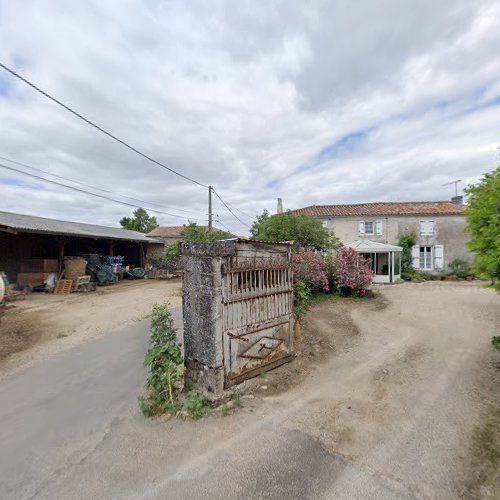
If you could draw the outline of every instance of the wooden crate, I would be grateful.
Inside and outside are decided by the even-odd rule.
[[[71,280],[62,279],[57,281],[56,286],[54,292],[54,294],[68,294],[72,292],[73,286],[73,281]]]

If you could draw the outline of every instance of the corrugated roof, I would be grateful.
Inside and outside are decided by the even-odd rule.
[[[388,216],[427,215],[462,215],[465,208],[450,201],[428,201],[424,202],[383,202],[356,204],[334,205],[315,205],[291,211],[293,214],[302,215],[306,215],[312,217],[331,217],[354,216]]]
[[[149,237],[156,237],[154,238],[163,237],[176,237],[181,238],[181,233],[185,226],[159,226],[146,235]],[[213,232],[225,232],[218,228],[213,227]],[[196,226],[207,230],[208,230],[208,226]]]
[[[0,227],[7,228],[21,232],[29,232],[95,238],[99,238],[157,243],[157,241],[140,232],[104,226],[82,223],[57,220],[28,215],[0,211]]]

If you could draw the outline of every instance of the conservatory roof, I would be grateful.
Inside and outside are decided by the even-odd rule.
[[[348,248],[351,248],[360,253],[368,253],[401,252],[403,247],[388,244],[384,243],[376,242],[369,240],[356,240],[344,246]]]

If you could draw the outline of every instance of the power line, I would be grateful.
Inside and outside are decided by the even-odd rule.
[[[241,213],[243,215],[250,219],[253,222],[255,219],[255,217],[253,217],[247,214],[240,209],[233,205],[229,203],[226,204]]]
[[[238,220],[245,228],[249,228],[249,226],[245,223],[238,217],[237,217],[231,209],[226,203],[220,196],[214,188],[212,188],[212,189],[215,194],[219,199],[225,207],[226,207],[236,220]]]
[[[216,214],[215,216],[216,220],[216,224],[220,224],[226,231],[232,234],[236,234],[236,232],[231,229],[225,224],[220,220],[220,216]]]
[[[54,184],[59,186],[96,197],[131,207],[136,208],[143,208],[138,205],[133,204],[126,202],[114,199],[106,196],[91,192],[55,181],[38,176],[0,163],[0,167],[12,171],[26,175],[48,183]],[[186,217],[154,209],[149,209],[149,211],[185,220],[189,218]],[[204,219],[193,219],[191,220],[203,221],[207,221]]]
[[[73,179],[57,175],[45,170],[17,161],[10,159],[6,157],[0,156],[0,160],[8,161],[8,162],[31,169],[48,175],[93,189],[112,194],[135,201],[148,205],[152,205],[173,210],[184,212],[189,214],[193,214],[198,215],[197,213],[178,208],[168,207],[164,207],[160,204],[138,199],[131,197],[115,192],[107,190],[102,188],[77,181]]]
[[[62,102],[45,91],[12,69],[0,62],[0,67],[32,88],[44,96],[86,123],[120,144],[144,158],[180,177],[202,187],[209,188],[209,186],[185,175],[175,170],[161,162],[155,159],[121,139],[114,135]],[[213,191],[223,204],[238,221],[246,227],[249,227],[237,217],[228,205],[218,194],[214,189]],[[233,208],[252,220],[254,219],[239,209],[235,207]]]
[[[88,124],[135,153],[163,168],[193,183],[203,187],[208,188],[208,186],[177,171],[158,161],[104,129],[59,100],[37,86],[1,62],[0,63],[0,67],[32,88],[49,99]]]

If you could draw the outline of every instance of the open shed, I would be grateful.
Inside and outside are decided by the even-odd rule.
[[[0,212],[0,271],[5,272],[10,282],[16,282],[21,262],[31,259],[56,259],[62,265],[64,257],[95,253],[124,256],[127,265],[143,267],[150,260],[154,260],[162,253],[164,245],[162,241],[149,238],[143,233],[123,229],[97,225],[64,221],[7,212]]]
[[[401,270],[401,257],[402,247],[368,240],[356,240],[345,246],[351,248],[363,256],[374,273],[373,283],[393,283],[400,278]]]

